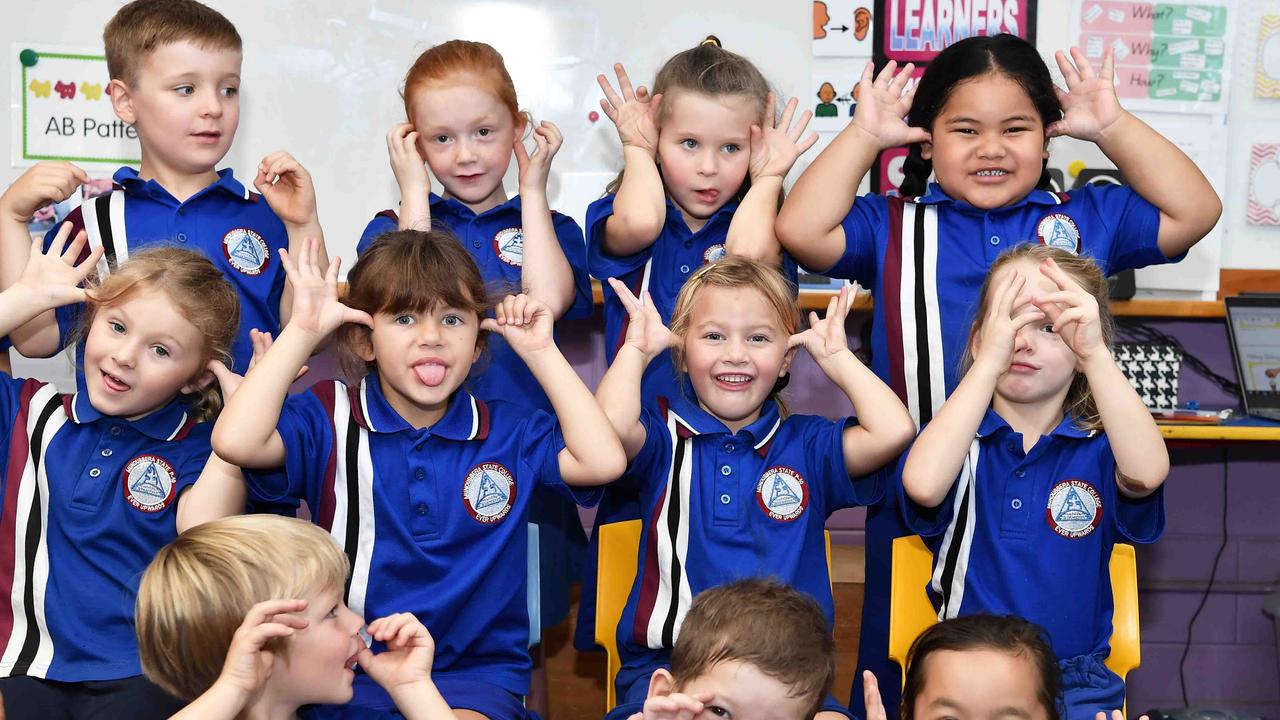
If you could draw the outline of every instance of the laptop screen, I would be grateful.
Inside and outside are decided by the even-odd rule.
[[[1227,311],[1237,368],[1243,391],[1247,393],[1280,396],[1280,299],[1246,298],[1227,298]]]

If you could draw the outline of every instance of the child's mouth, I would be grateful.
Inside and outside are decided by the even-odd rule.
[[[701,201],[708,204],[714,204],[718,198],[719,191],[714,189],[709,189],[705,190],[701,190],[695,191],[696,197]]]
[[[1005,170],[996,168],[987,168],[976,171],[974,175],[981,180],[986,181],[997,181],[1001,180],[1007,176],[1009,172]]]
[[[724,389],[735,391],[740,391],[745,389],[752,383],[753,377],[745,374],[729,373],[714,376],[716,383]]]
[[[429,387],[437,387],[443,382],[447,369],[445,365],[439,361],[435,360],[427,360],[418,363],[413,366],[413,370],[420,382]]]
[[[101,370],[104,386],[110,391],[118,393],[123,393],[128,391],[132,387],[117,377]]]

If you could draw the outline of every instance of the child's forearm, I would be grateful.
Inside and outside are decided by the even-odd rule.
[[[575,291],[573,272],[556,235],[545,191],[528,190],[520,192],[523,241],[523,258],[521,271],[522,291],[546,305],[554,318],[561,318],[572,304]]]
[[[727,232],[725,247],[728,254],[780,266],[782,262],[782,248],[774,231],[778,209],[778,202],[783,182],[781,177],[770,176],[753,180],[751,187],[735,212]]]
[[[456,720],[456,714],[444,699],[432,681],[424,681],[408,687],[400,686],[389,691],[392,700],[406,720]]]
[[[1194,162],[1174,144],[1131,113],[1126,112],[1098,136],[1097,145],[1124,176],[1136,193],[1156,207],[1161,214],[1158,242],[1161,251],[1170,258],[1185,252],[1210,231],[1221,215],[1222,205],[1217,193]]]
[[[640,391],[643,375],[649,361],[641,351],[630,345],[623,345],[597,387],[595,398],[620,439],[628,460],[635,457],[645,442],[645,434],[640,419],[641,406]]]
[[[546,393],[559,423],[565,443],[560,462],[562,478],[568,485],[595,485],[610,482],[618,478],[625,470],[626,458],[617,435],[604,412],[572,367],[556,347],[552,345],[523,358],[535,378]]]
[[[13,284],[0,293],[0,337],[16,333],[18,329],[31,325],[32,321],[47,315],[52,316],[53,307],[47,298],[41,297],[39,292],[20,284]]]
[[[1131,497],[1142,497],[1151,493],[1163,483],[1169,471],[1169,458],[1165,442],[1150,412],[1108,352],[1101,352],[1085,361],[1084,371],[1116,461],[1119,487],[1123,493]]]
[[[846,429],[844,435],[844,457],[847,471],[852,475],[862,475],[882,466],[898,455],[914,439],[916,427],[905,407],[895,393],[849,351],[841,351],[822,364],[822,369],[850,400],[858,419],[858,425]]]
[[[398,230],[431,230],[431,221],[429,197],[429,189],[425,187],[411,187],[401,186],[401,200],[398,215]]]
[[[632,255],[652,245],[660,234],[665,223],[666,214],[665,193],[662,182],[654,157],[643,149],[624,145],[624,174],[613,204],[613,215],[606,220],[604,239],[604,248],[610,254],[616,256]]]
[[[851,122],[818,156],[797,181],[778,215],[776,230],[780,243],[803,266],[817,270],[829,268],[839,260],[845,249],[842,221],[856,201],[859,184],[871,167],[879,150],[878,140],[868,132]]]
[[[323,338],[290,324],[283,330],[267,352],[247,375],[237,391],[229,398],[214,427],[212,444],[216,453],[226,461],[242,467],[261,468],[278,466],[284,460],[284,449],[276,429],[288,390],[302,367]]]
[[[177,531],[181,533],[192,527],[217,519],[243,513],[246,506],[247,494],[241,469],[225,461],[215,454],[211,454],[197,482],[182,494],[178,504],[176,521]]]
[[[0,209],[0,289],[10,288],[18,280],[29,259],[32,242],[25,219],[18,219],[8,207]],[[23,355],[34,358],[54,356],[61,348],[60,337],[54,310],[47,309],[9,328],[2,334],[10,336],[15,348]]]
[[[248,698],[243,691],[224,683],[215,682],[209,689],[177,713],[171,716],[169,720],[235,720],[244,708]]]
[[[962,468],[972,442],[993,397],[996,383],[1001,371],[985,368],[976,363],[966,374],[935,417],[921,431],[910,451],[904,465],[902,480],[907,495],[916,503],[925,507],[936,507],[942,503]]]
[[[296,257],[303,247],[308,238],[319,238],[318,251],[319,255],[317,263],[322,270],[327,268],[329,261],[322,228],[319,223],[318,218],[314,218],[309,223],[299,225],[285,223],[288,239],[288,251],[290,255]],[[258,328],[266,332],[277,332],[287,324],[291,316],[293,304],[293,290],[291,284],[286,280],[283,290],[279,307],[280,313],[280,328]]]

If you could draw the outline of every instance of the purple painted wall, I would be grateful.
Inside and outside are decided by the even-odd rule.
[[[1248,711],[1270,718],[1280,717],[1280,678],[1274,628],[1260,609],[1264,595],[1280,586],[1280,444],[1256,443],[1231,445],[1185,444],[1170,449],[1174,466],[1166,485],[1167,529],[1162,541],[1138,551],[1143,664],[1129,678],[1129,707],[1133,716],[1150,708],[1182,707],[1178,666],[1185,645],[1188,624],[1207,586],[1214,559],[1222,539],[1222,513],[1226,502],[1228,537],[1212,592],[1195,626],[1185,671],[1190,704]],[[1150,325],[1179,338],[1186,348],[1220,374],[1235,377],[1225,326],[1221,321],[1149,321]],[[848,403],[830,384],[807,356],[800,353],[787,394],[793,411],[838,417],[852,412]],[[560,336],[562,347],[581,375],[594,387],[604,371],[602,339],[597,318],[567,324]],[[1180,402],[1196,400],[1205,408],[1236,406],[1239,399],[1227,395],[1184,365],[1181,375]],[[834,515],[828,524],[837,543],[863,543],[864,511],[851,509]],[[851,319],[850,338],[858,337],[857,328],[870,317],[863,313]]]

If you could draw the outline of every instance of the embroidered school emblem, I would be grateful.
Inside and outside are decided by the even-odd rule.
[[[809,500],[807,485],[800,473],[788,467],[782,466],[774,466],[765,471],[757,483],[755,493],[759,505],[766,515],[775,520],[786,522],[792,521],[801,515],[807,507]]]
[[[493,239],[494,250],[500,260],[509,265],[521,268],[523,259],[523,234],[521,228],[507,228],[496,233]]]
[[[509,513],[515,498],[516,488],[514,478],[502,464],[489,462],[480,464],[470,470],[464,483],[462,492],[464,505],[474,519],[484,524],[491,524],[500,521]]]
[[[1060,481],[1050,493],[1046,509],[1046,519],[1050,527],[1060,536],[1073,539],[1085,537],[1094,531],[1101,518],[1103,507],[1098,493],[1092,486],[1078,479]]]
[[[126,466],[122,475],[123,496],[135,508],[143,512],[154,513],[163,510],[172,502],[176,483],[176,475],[171,465],[164,459],[154,455],[144,454],[133,459]]]
[[[704,263],[713,263],[726,258],[727,252],[724,243],[718,243],[710,246],[704,251]]]
[[[235,228],[223,236],[222,249],[229,264],[238,271],[246,275],[257,276],[266,269],[270,261],[270,250],[261,236],[252,230],[245,228]]]
[[[1067,251],[1073,254],[1078,254],[1080,245],[1080,233],[1073,219],[1062,213],[1053,213],[1042,218],[1037,225],[1037,236],[1041,244]]]

